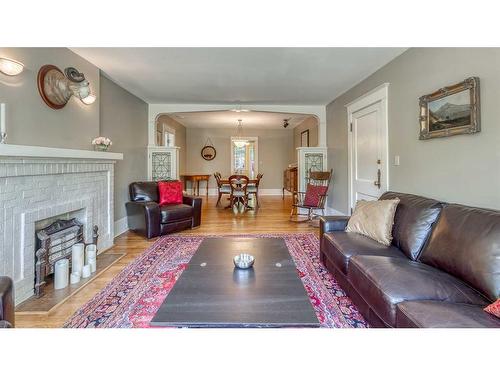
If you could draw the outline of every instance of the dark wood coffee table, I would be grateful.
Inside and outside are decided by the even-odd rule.
[[[318,320],[283,239],[273,238],[208,238],[203,241],[151,322],[151,326],[188,327],[319,327]],[[243,251],[256,257],[253,268],[246,270],[235,269],[232,258]]]

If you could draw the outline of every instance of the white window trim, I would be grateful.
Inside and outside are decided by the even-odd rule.
[[[257,176],[258,173],[259,167],[259,161],[258,154],[259,156],[258,147],[258,137],[247,137],[245,136],[241,138],[243,138],[250,141],[254,141],[255,143],[255,162],[256,168],[255,172]],[[232,137],[234,136],[230,137],[231,157],[231,164],[230,166],[231,174],[234,174],[234,145],[233,141],[237,140],[240,138],[238,137]]]

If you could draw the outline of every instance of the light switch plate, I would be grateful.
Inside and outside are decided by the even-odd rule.
[[[400,156],[398,155],[397,154],[394,158],[394,164],[395,166],[399,166],[400,164]]]

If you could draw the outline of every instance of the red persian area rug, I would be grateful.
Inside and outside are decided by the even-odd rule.
[[[74,314],[63,326],[67,328],[148,328],[150,322],[204,238],[209,236],[179,235],[163,236],[130,264],[100,292]],[[322,327],[338,328],[361,327],[368,327],[367,323],[349,298],[321,263],[319,257],[319,241],[315,233],[300,234],[238,235],[234,237],[274,237],[283,238],[296,265],[298,274],[302,281]]]

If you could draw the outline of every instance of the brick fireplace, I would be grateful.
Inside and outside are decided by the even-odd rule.
[[[34,267],[35,251],[35,232],[37,223],[56,217],[77,211],[84,225],[84,237],[92,239],[92,226],[97,225],[99,229],[98,251],[102,251],[112,246],[114,236],[113,195],[114,163],[122,158],[121,154],[77,150],[55,149],[39,147],[0,145],[0,275],[10,276],[14,281],[16,305],[34,295],[35,271]]]

